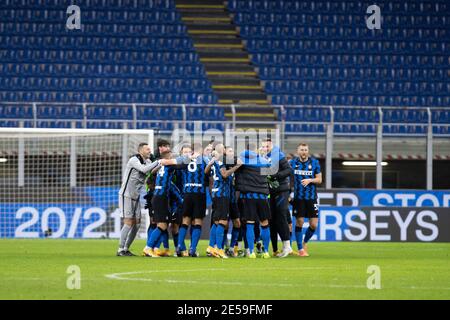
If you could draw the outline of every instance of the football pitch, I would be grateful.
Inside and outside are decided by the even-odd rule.
[[[386,243],[312,242],[309,246],[310,257],[302,258],[293,256],[283,259],[275,258],[254,260],[243,258],[218,259],[205,257],[206,241],[201,241],[199,251],[202,256],[198,258],[175,258],[115,257],[117,240],[56,240],[52,239],[24,240],[13,240],[1,239],[0,244],[0,299],[7,299],[221,299],[290,299],[310,300],[327,299],[450,299],[450,244],[432,243]],[[369,290],[367,286],[368,278],[375,276],[367,271],[370,265],[379,266],[381,288]],[[80,289],[69,289],[74,283],[73,274],[68,272],[69,266],[78,266],[80,271]],[[133,243],[132,251],[137,254],[144,247],[144,240]]]

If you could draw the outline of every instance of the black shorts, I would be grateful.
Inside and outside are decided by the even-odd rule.
[[[168,197],[166,196],[162,196],[154,195],[152,199],[152,205],[154,214],[153,215],[152,219],[154,223],[167,223],[171,215],[169,209],[169,204]]]
[[[183,207],[181,206],[176,208],[178,209],[173,213],[172,214],[171,219],[171,223],[177,224],[180,225],[182,224],[183,211]]]
[[[238,201],[239,207],[239,211],[241,214],[241,219],[245,221],[255,221],[255,222],[259,221],[268,220],[271,218],[270,205],[268,199],[250,199],[240,198]]]
[[[230,202],[230,206],[229,217],[231,220],[239,219],[240,217],[239,209],[238,207],[238,203],[236,202]]]
[[[307,200],[301,199],[294,199],[293,206],[293,216],[297,217],[298,218],[318,218],[319,212],[316,199]]]
[[[230,208],[230,202],[229,198],[223,197],[216,197],[218,198],[213,198],[212,209],[212,215],[213,221],[225,220],[228,221],[229,214]]]
[[[289,192],[282,192],[280,193],[272,193],[269,200],[271,211],[271,215],[274,220],[276,215],[285,215],[287,216],[289,213]]]
[[[203,219],[206,214],[206,194],[196,193],[184,193],[183,212],[183,217],[189,217],[192,219]]]
[[[146,202],[147,207],[148,211],[149,217],[152,218],[154,214],[153,209],[152,203],[153,193],[149,192],[148,192],[144,199]]]
[[[290,210],[287,210],[286,213],[287,222],[288,224],[292,224],[292,219]]]

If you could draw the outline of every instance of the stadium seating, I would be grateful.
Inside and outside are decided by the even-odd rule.
[[[212,89],[179,13],[175,10],[175,1],[151,0],[134,1],[128,0],[86,0],[82,6],[82,30],[67,30],[65,25],[67,4],[55,0],[4,0],[0,5],[0,101],[118,103],[128,102],[141,103],[216,103],[217,99]]]
[[[32,104],[14,104],[0,103],[0,127],[32,127],[36,126],[42,128],[83,128],[86,124],[85,128],[120,129],[128,128],[147,129],[154,129],[164,132],[168,132],[176,128],[175,123],[182,124],[183,120],[183,110],[181,106],[168,104],[164,105],[116,104],[47,104],[35,104],[35,111]],[[202,130],[215,129],[223,130],[224,110],[213,105],[200,107],[192,106],[186,106],[186,122],[188,130],[194,129],[195,121],[203,121]]]
[[[228,0],[228,8],[231,12],[256,66],[267,93],[274,104],[287,105],[380,106],[405,107],[450,107],[450,76],[449,72],[450,58],[450,30],[448,26],[450,19],[450,3],[446,1],[376,1],[381,9],[383,21],[381,30],[368,30],[365,22],[367,3],[358,1],[339,1],[321,0],[317,1],[275,0]],[[414,114],[407,112],[401,116],[402,120],[422,122],[425,118],[421,112]],[[377,113],[368,112],[356,117],[360,123],[378,118]],[[336,131],[345,130],[359,133],[361,128],[337,127]],[[450,118],[442,115],[441,121],[449,122]],[[363,127],[368,133],[372,132],[372,127]],[[390,121],[388,112],[383,119]]]
[[[223,128],[224,110],[215,106],[217,98],[173,0],[85,0],[82,6],[82,30],[67,30],[65,25],[67,4],[57,0],[3,0],[0,4],[0,126],[78,127],[103,128],[138,127],[168,131],[176,128],[176,123],[186,120],[188,129],[194,128],[192,121],[204,120],[204,128]],[[273,104],[285,106],[286,133],[325,134],[324,122],[332,120],[328,106],[334,106],[335,134],[375,134],[379,116],[378,107],[382,107],[385,134],[424,134],[428,120],[427,107],[431,107],[434,134],[447,134],[450,121],[450,28],[450,4],[447,0],[378,1],[383,17],[382,30],[369,30],[365,24],[366,1],[228,0],[227,4],[267,94]],[[199,107],[186,106],[186,116],[184,120],[181,104],[203,104]],[[407,130],[400,127],[405,122],[412,124]]]

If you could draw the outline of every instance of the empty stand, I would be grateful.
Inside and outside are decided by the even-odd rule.
[[[448,27],[450,19],[450,4],[446,1],[412,1],[404,2],[378,1],[383,17],[381,30],[370,30],[366,27],[365,20],[368,3],[358,1],[228,0],[228,8],[231,12],[255,64],[265,89],[273,104],[288,105],[377,106],[410,107],[450,107],[450,31]],[[417,111],[405,112],[398,110],[401,115],[399,121],[423,121],[422,113]],[[344,126],[336,129],[343,132],[372,132],[372,127]],[[376,116],[369,112],[356,117],[359,122],[373,121]],[[391,115],[396,119],[396,114],[384,113],[387,121]],[[422,132],[422,128],[416,127],[418,133]]]
[[[82,30],[68,31],[65,26],[67,5],[54,0],[5,0],[0,5],[0,101],[59,102],[118,103],[122,102],[145,103],[216,103],[217,99],[213,92],[204,70],[173,1],[151,0],[134,1],[128,0],[88,0],[82,3]]]

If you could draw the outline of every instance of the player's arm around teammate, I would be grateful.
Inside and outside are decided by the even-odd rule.
[[[187,231],[193,220],[192,231],[191,242],[191,247],[188,254],[193,257],[198,257],[196,250],[201,235],[202,223],[206,209],[206,199],[207,177],[204,171],[209,161],[203,155],[203,148],[201,144],[193,144],[193,153],[190,158],[182,157],[170,160],[164,160],[161,164],[171,166],[183,164],[184,184],[183,220],[180,228],[177,252],[177,256],[186,256],[186,252],[185,237]]]
[[[238,164],[227,170],[226,165],[225,147],[220,143],[215,146],[214,157],[205,170],[208,175],[212,168],[213,187],[212,191],[213,199],[213,216],[212,218],[214,222],[211,229],[210,244],[207,253],[223,258],[228,258],[224,251],[224,239],[226,235],[226,231],[228,226],[228,219],[230,218],[231,198],[231,187],[228,179],[232,179],[231,175],[242,165]],[[215,240],[214,239],[214,233],[216,233]],[[214,247],[214,244],[217,248],[217,251]]]

